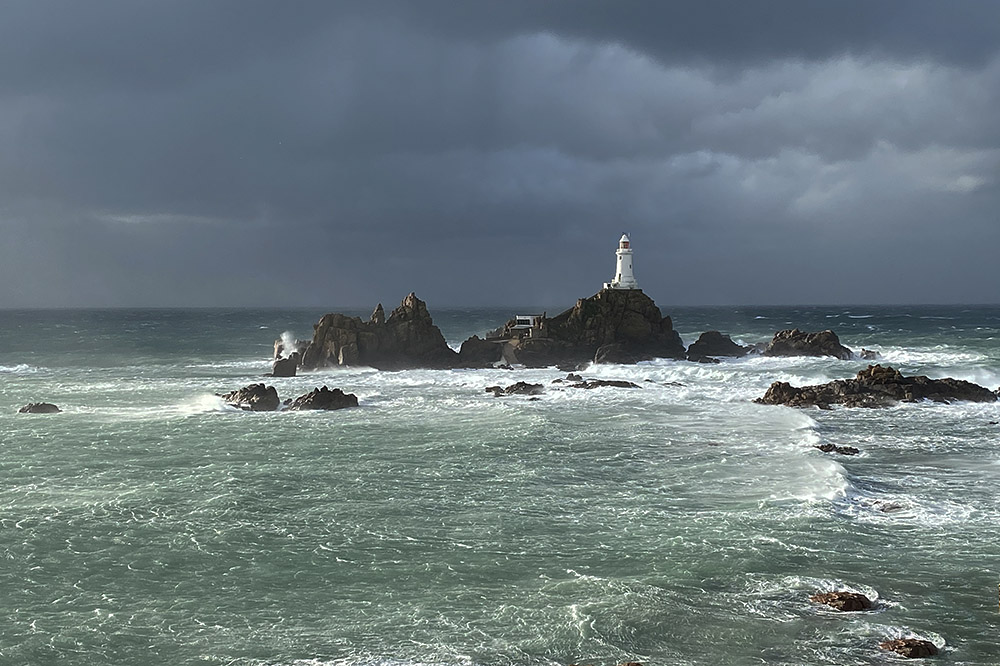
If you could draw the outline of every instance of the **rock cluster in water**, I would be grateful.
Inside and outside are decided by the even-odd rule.
[[[285,403],[285,411],[324,410],[334,410],[358,406],[358,400],[355,394],[346,394],[339,388],[331,389],[324,385]],[[276,411],[283,405],[274,386],[266,386],[262,384],[253,384],[220,396],[227,404],[248,411]]]
[[[752,347],[746,347],[733,342],[729,336],[713,330],[702,333],[695,343],[691,344],[687,350],[687,359],[693,361],[700,362],[721,357],[744,357],[752,351]]]
[[[926,399],[938,402],[964,401],[981,402],[995,402],[998,398],[997,393],[974,383],[950,378],[940,379],[931,379],[925,376],[906,377],[892,367],[871,364],[867,369],[860,371],[854,379],[837,380],[821,385],[794,387],[785,382],[773,382],[763,397],[754,401],[761,404],[828,408],[835,404],[851,407],[886,407],[901,402],[913,402]]]

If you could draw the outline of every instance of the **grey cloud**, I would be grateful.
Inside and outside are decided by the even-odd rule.
[[[610,269],[610,248],[621,231],[634,233],[639,280],[658,301],[669,303],[957,300],[992,300],[996,273],[984,248],[996,240],[1000,131],[994,111],[1000,99],[1000,17],[993,3],[963,3],[960,10],[937,3],[565,3],[556,2],[154,3],[9,3],[0,12],[0,221],[7,240],[0,254],[0,304],[271,304],[310,305],[391,302],[412,288],[433,303],[565,303],[598,287]],[[818,286],[786,278],[796,270],[822,270],[838,278]],[[897,280],[911,262],[950,267]]]

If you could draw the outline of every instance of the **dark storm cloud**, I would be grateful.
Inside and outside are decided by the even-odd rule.
[[[130,2],[8,3],[0,12],[0,305],[362,304],[395,299],[412,289],[434,303],[566,303],[593,292],[607,276],[617,235],[629,229],[637,242],[637,275],[648,293],[662,303],[910,301],[995,301],[1000,164],[1000,6],[995,3],[786,2],[610,3],[588,2]]]

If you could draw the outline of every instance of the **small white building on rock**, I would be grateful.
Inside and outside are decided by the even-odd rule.
[[[614,279],[608,283],[604,283],[604,289],[616,289],[620,290],[635,289],[639,289],[638,284],[634,277],[633,271],[632,260],[633,251],[631,247],[629,236],[627,234],[623,234],[619,242],[618,248],[616,252],[616,270]]]

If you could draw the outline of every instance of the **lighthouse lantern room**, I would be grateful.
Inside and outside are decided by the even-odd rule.
[[[616,270],[614,279],[611,282],[603,284],[605,289],[639,289],[638,284],[633,275],[631,242],[627,234],[623,234],[619,242],[618,248],[616,252]]]

